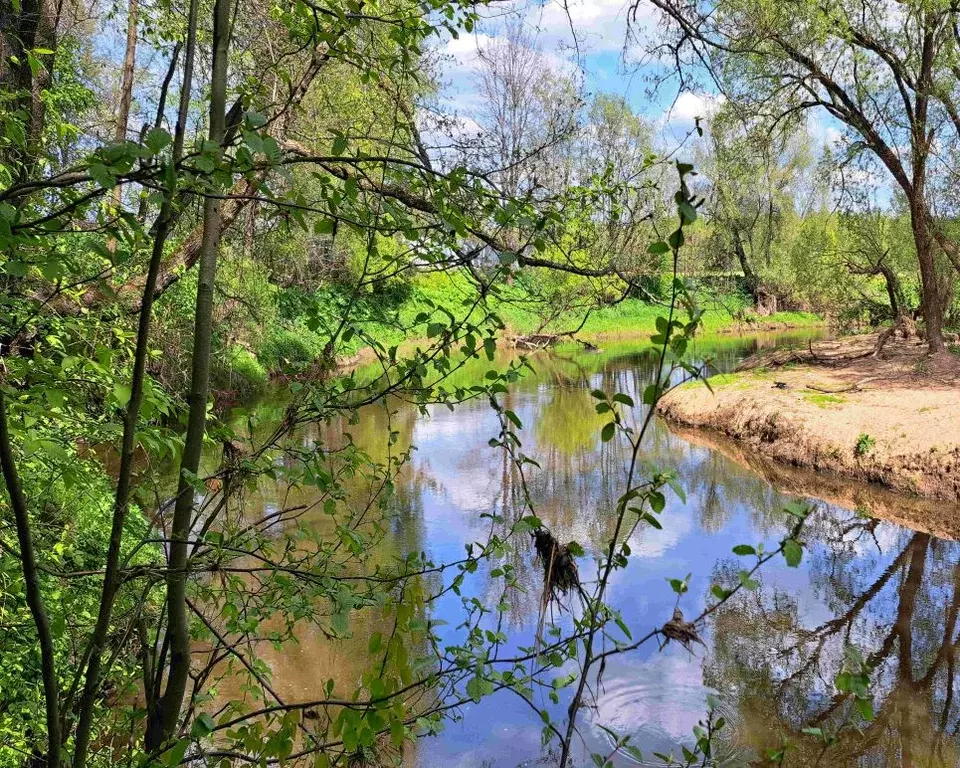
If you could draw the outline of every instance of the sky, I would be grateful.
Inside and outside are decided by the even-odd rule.
[[[708,90],[678,93],[676,80],[670,81],[653,90],[653,78],[666,70],[646,54],[646,44],[656,32],[656,23],[651,6],[641,0],[635,23],[629,24],[630,3],[622,0],[568,0],[565,6],[563,0],[521,0],[508,6],[501,4],[487,11],[485,21],[471,34],[462,34],[459,39],[448,39],[439,48],[444,57],[443,68],[445,84],[442,97],[447,106],[468,120],[476,101],[476,75],[478,52],[503,33],[503,27],[508,16],[522,19],[528,30],[535,35],[541,51],[555,67],[571,72],[581,71],[587,94],[606,93],[623,96],[637,113],[654,125],[667,145],[682,141],[694,126],[696,117],[708,117],[719,97]],[[627,44],[629,28],[635,39]]]
[[[654,88],[654,79],[667,73],[666,68],[647,53],[650,43],[656,40],[658,24],[654,9],[647,0],[639,0],[635,19],[630,19],[631,2],[627,0],[517,0],[509,4],[495,3],[485,13],[485,21],[472,33],[444,41],[439,48],[444,57],[443,69],[445,85],[441,97],[447,108],[456,112],[467,126],[477,102],[476,74],[479,51],[502,33],[507,16],[518,17],[536,38],[541,51],[557,67],[572,72],[581,69],[587,94],[602,92],[623,96],[634,110],[652,125],[664,150],[671,151],[688,138],[698,117],[707,119],[722,99],[705,75],[696,90],[679,92],[677,79],[671,78]],[[834,144],[840,137],[839,127],[825,113],[809,112],[808,128],[817,148]]]

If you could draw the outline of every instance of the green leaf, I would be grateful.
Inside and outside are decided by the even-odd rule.
[[[733,553],[739,556],[754,555],[756,554],[756,550],[753,546],[744,544],[740,544],[733,547]]]
[[[113,176],[105,165],[98,163],[94,163],[89,167],[88,171],[93,180],[101,187],[106,189],[114,187],[115,180]]]
[[[345,135],[339,134],[334,140],[332,147],[332,154],[336,156],[342,155],[346,150],[348,146],[348,141]]]
[[[158,127],[154,127],[149,130],[146,135],[144,141],[145,146],[154,154],[159,154],[171,141],[170,133]]]
[[[191,728],[191,738],[202,738],[215,730],[215,723],[211,715],[205,712],[201,712],[194,721]]]
[[[798,567],[801,561],[803,552],[801,544],[792,538],[784,541],[783,548],[783,554],[787,564],[790,567]]]
[[[613,396],[613,400],[629,407],[634,407],[634,403],[633,399],[629,396],[622,393],[618,393]]]
[[[810,506],[802,502],[796,501],[792,501],[784,506],[784,510],[788,513],[800,519],[805,519],[809,514],[811,510]]]
[[[129,401],[131,396],[131,388],[126,383],[114,383],[113,390],[113,395],[115,400],[120,407],[125,407]]]
[[[601,433],[601,440],[604,442],[608,442],[614,437],[616,426],[615,422],[609,422],[602,428]]]
[[[482,679],[477,675],[469,680],[466,686],[466,693],[476,702],[480,701],[483,695],[484,688]]]
[[[731,595],[731,591],[720,586],[721,585],[714,584],[711,588],[711,593],[719,600],[723,600],[727,599]]]
[[[748,571],[742,570],[738,574],[739,580],[743,588],[749,591],[755,591],[759,585],[758,582],[752,579]]]
[[[654,515],[646,512],[643,516],[643,519],[654,528],[658,530],[662,530],[662,525],[658,519]]]
[[[182,760],[190,743],[190,739],[182,739],[178,741],[169,749],[160,756],[161,761],[164,765],[171,766],[178,766]]]
[[[652,405],[656,402],[659,392],[660,387],[656,384],[650,384],[644,389],[643,396],[643,403],[647,405]]]
[[[697,218],[697,212],[693,205],[692,205],[687,201],[682,201],[678,206],[678,210],[682,221],[686,226],[695,222]]]

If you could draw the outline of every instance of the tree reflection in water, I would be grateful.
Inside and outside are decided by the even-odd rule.
[[[958,610],[960,606],[960,545],[832,508],[813,521],[811,584],[822,602],[830,607],[832,615],[814,622],[804,619],[799,597],[781,589],[761,587],[755,593],[739,596],[720,612],[714,624],[714,645],[706,667],[707,683],[721,690],[736,691],[741,720],[734,738],[761,750],[789,743],[786,765],[957,766],[960,713],[954,689]],[[846,646],[858,647],[870,666],[875,716],[867,723],[856,714],[852,695],[836,692],[834,682],[844,663]],[[816,728],[837,738],[831,745],[803,730]]]
[[[654,646],[632,658],[611,658],[583,728],[584,752],[608,747],[604,726],[630,734],[654,765],[653,750],[677,752],[704,711],[707,693],[719,692],[728,723],[724,766],[762,765],[767,748],[776,751],[789,741],[785,766],[954,766],[960,764],[960,705],[954,692],[960,576],[957,514],[945,508],[765,462],[759,457],[686,434],[679,435],[658,423],[649,435],[642,460],[682,477],[687,500],[671,495],[663,515],[664,531],[642,530],[630,541],[631,561],[611,591],[611,601],[634,631],[660,625],[671,616],[676,600],[663,578],[694,574],[682,607],[689,617],[711,602],[710,585],[734,581],[744,562],[729,555],[734,544],[777,541],[787,527],[783,506],[791,497],[827,499],[804,531],[809,547],[798,570],[771,562],[756,593],[741,593],[715,615],[702,635],[708,647],[692,655],[673,643],[660,654]],[[460,558],[465,544],[508,529],[525,510],[521,480],[515,466],[486,444],[498,426],[483,402],[430,411],[428,418],[403,403],[389,409],[366,409],[357,424],[313,425],[300,436],[304,450],[315,444],[337,445],[347,430],[355,444],[382,463],[391,451],[414,451],[396,478],[389,508],[365,522],[385,524],[369,562],[387,562],[423,551],[438,560]],[[575,540],[594,553],[609,537],[624,454],[614,443],[603,443],[590,389],[628,392],[638,401],[655,368],[649,353],[631,348],[595,356],[561,351],[536,357],[536,373],[504,393],[504,403],[522,419],[524,444],[542,467],[526,479],[538,514],[561,542]],[[408,752],[408,763],[425,767],[533,764],[543,759],[539,724],[525,703],[498,695],[461,711],[462,719]],[[264,641],[255,652],[273,670],[275,690],[290,701],[313,699],[328,679],[349,680],[361,673],[371,632],[386,633],[393,618],[372,604],[351,610],[350,635],[334,642],[318,633],[301,633],[298,646],[275,649]],[[521,576],[502,618],[513,648],[531,644],[539,625],[541,579],[529,541],[522,537],[504,548],[496,562],[474,574],[463,595],[496,606],[504,597],[504,582],[492,568],[511,568]],[[853,701],[834,687],[849,644],[857,647],[875,668],[871,676],[876,716],[872,722],[858,721]],[[444,638],[455,643],[463,613],[460,597],[448,591],[450,574],[423,579],[422,590],[431,597],[418,618],[445,621]],[[729,368],[759,344],[745,340],[705,340],[700,346],[720,370]],[[306,491],[267,484],[259,490],[264,508],[317,503]],[[819,728],[829,735],[846,723],[830,747],[803,729]],[[583,579],[594,578],[595,564],[589,555],[579,563]],[[369,495],[361,477],[352,488],[361,502]],[[854,513],[857,507],[904,526]],[[397,437],[390,447],[384,437],[391,429]],[[563,718],[563,700],[552,711]]]

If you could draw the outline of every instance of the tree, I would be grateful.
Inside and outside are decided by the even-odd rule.
[[[744,275],[744,285],[756,308],[764,312],[777,312],[776,286],[761,276],[773,271],[774,250],[783,238],[786,220],[797,215],[796,200],[804,170],[809,166],[809,151],[805,136],[796,126],[782,125],[777,129],[740,115],[735,107],[724,104],[708,123],[709,149],[702,164],[704,175],[709,179],[708,206],[711,234],[707,248],[722,258],[732,254]]]
[[[934,147],[956,143],[960,127],[952,65],[957,49],[952,30],[957,9],[947,3],[900,3],[893,12],[884,6],[856,1],[831,3],[828,7],[811,1],[774,7],[749,0],[683,3],[672,0],[651,0],[675,36],[660,47],[683,67],[694,62],[705,63],[721,90],[744,109],[777,122],[801,111],[819,109],[843,125],[853,137],[850,151],[872,153],[907,199],[922,286],[922,309],[931,354],[943,353],[942,312],[935,262],[935,244],[939,244],[957,265],[954,248],[931,213],[931,183],[940,171]]]
[[[580,103],[577,84],[551,68],[534,35],[519,19],[511,19],[504,26],[502,36],[498,36],[479,50],[479,70],[477,82],[481,103],[477,116],[481,131],[471,152],[486,166],[503,194],[510,197],[537,193],[541,186],[556,192],[565,180],[552,167],[556,154],[576,128]]]

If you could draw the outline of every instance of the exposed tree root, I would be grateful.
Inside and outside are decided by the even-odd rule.
[[[831,389],[819,387],[812,385],[808,385],[804,388],[816,392],[828,394],[837,394],[862,391],[862,386],[867,383],[882,378],[880,377],[867,377],[850,386],[836,389]]]

